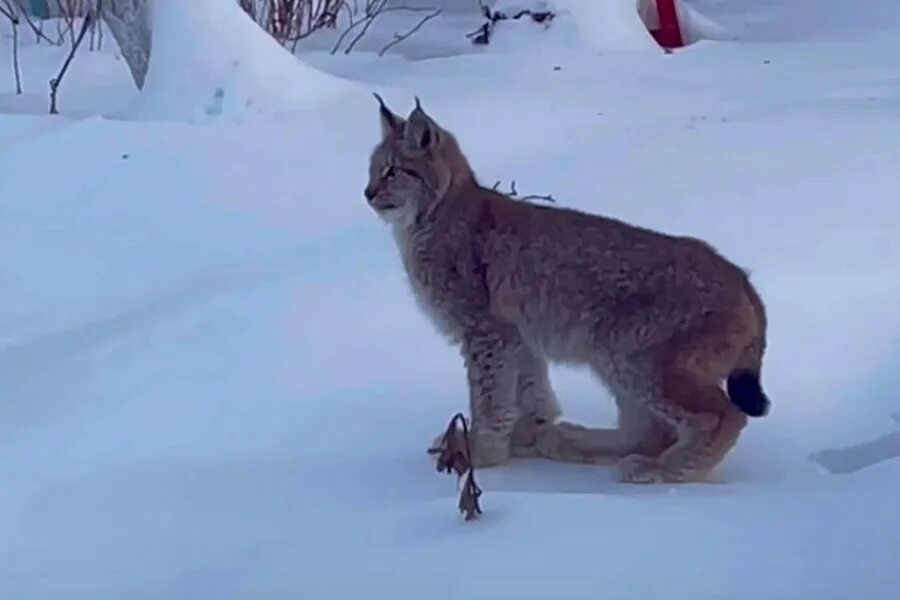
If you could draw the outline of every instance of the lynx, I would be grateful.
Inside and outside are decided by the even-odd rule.
[[[449,342],[460,347],[467,375],[470,399],[472,463],[479,468],[504,464],[512,457],[542,457],[559,461],[598,464],[615,462],[620,481],[640,483],[697,481],[706,477],[733,447],[749,418],[767,415],[770,403],[759,382],[768,324],[764,305],[745,273],[702,240],[665,234],[581,211],[523,201],[481,186],[454,136],[426,113],[419,102],[405,119],[393,113],[378,95],[381,139],[371,154],[369,180],[364,194],[372,210],[391,227],[417,304]],[[619,416],[616,429],[590,428],[564,421],[548,375],[548,362],[587,366],[614,396]]]

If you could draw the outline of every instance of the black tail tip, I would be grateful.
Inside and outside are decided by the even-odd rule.
[[[770,402],[762,389],[758,374],[750,371],[737,371],[728,376],[727,383],[727,392],[733,404],[734,404],[750,417],[761,417],[769,414]]]

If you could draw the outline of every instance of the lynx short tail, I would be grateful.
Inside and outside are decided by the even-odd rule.
[[[727,377],[727,393],[733,403],[750,417],[763,417],[769,412],[770,402],[762,389],[758,372],[747,370],[736,370]]]

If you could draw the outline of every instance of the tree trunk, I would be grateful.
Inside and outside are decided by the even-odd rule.
[[[138,89],[142,89],[146,75],[150,58],[151,44],[151,29],[148,0],[102,0],[101,9],[102,17],[116,40],[129,68]]]

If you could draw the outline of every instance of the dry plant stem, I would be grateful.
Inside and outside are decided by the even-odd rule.
[[[99,17],[103,16],[104,0],[97,0],[96,6],[94,11],[97,16],[95,19],[94,25],[92,29],[92,44],[91,42],[92,49],[94,49],[93,40],[93,31],[96,30],[97,40],[96,50],[98,51],[102,50],[103,40],[103,20]]]
[[[13,60],[13,66],[16,88],[16,94],[20,96],[23,92],[21,80],[21,74],[19,60],[19,51],[18,28],[20,21],[17,8],[9,4],[7,0],[3,0],[3,4],[0,4],[0,14],[2,14],[12,23],[13,39],[13,50],[12,54]]]
[[[17,9],[9,4],[9,0],[0,0],[0,13],[13,23],[16,24],[19,22],[18,17],[18,13]]]
[[[535,194],[523,196],[519,196],[516,187],[515,180],[512,179],[509,192],[501,192],[512,198],[515,198],[523,201],[536,200],[540,200],[552,203],[556,203],[556,199],[551,195],[535,195]],[[495,191],[500,191],[499,188],[501,182],[498,179],[491,188]]]
[[[75,43],[75,35],[74,31],[75,9],[72,0],[56,0],[57,6],[62,17],[57,23],[58,27],[59,43],[61,45],[66,33],[69,33],[71,37],[71,42],[74,47]],[[61,28],[65,23],[65,29]]]
[[[413,27],[404,34],[395,34],[395,38],[381,49],[378,54],[379,56],[383,56],[389,49],[413,35],[430,20],[437,17],[442,13],[442,9],[438,8],[424,17]]]
[[[43,33],[43,21],[39,27],[31,18],[26,12],[24,15],[25,22],[36,36],[36,42],[38,43],[43,40],[51,44],[56,44],[52,40]]]
[[[320,29],[335,26],[335,19],[341,10],[348,9],[348,0],[236,0],[239,6],[262,28],[281,44],[286,46],[292,42],[291,49],[295,50],[299,41]]]
[[[94,19],[94,12],[88,12],[84,19],[82,27],[78,36],[75,40],[69,53],[57,77],[50,80],[50,114],[58,114],[57,97],[59,86],[68,68]]]
[[[406,12],[427,12],[431,13],[438,9],[427,7],[412,7],[403,5],[393,6],[387,6],[387,0],[370,0],[366,5],[363,16],[358,20],[354,21],[351,13],[350,18],[350,23],[346,29],[340,35],[331,51],[331,55],[337,53],[346,38],[359,27],[363,27],[354,37],[343,52],[348,55],[365,34],[376,18],[386,13],[403,11]],[[415,28],[421,27],[422,24]]]
[[[359,25],[363,25],[362,31],[353,39],[348,47],[345,51],[345,54],[349,54],[353,47],[365,33],[377,16],[383,12],[391,9],[385,8],[388,0],[370,0],[366,2],[363,19],[353,22],[353,15],[356,11],[352,12],[350,18],[350,24],[344,32],[340,35],[333,48],[331,54],[336,53],[345,38]]]
[[[18,20],[13,21],[13,64],[16,87],[16,95],[22,95],[23,93],[19,60],[19,51],[18,28],[19,23]]]
[[[457,509],[465,516],[466,521],[472,520],[482,513],[479,501],[482,491],[475,481],[468,427],[463,413],[457,413],[451,420],[439,446],[428,451],[433,454],[439,454],[437,462],[437,470],[441,472],[456,472],[459,480],[465,479],[462,485]],[[457,422],[462,423],[462,444],[460,444],[460,432],[457,428]]]

